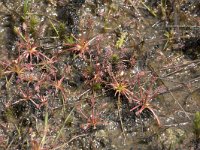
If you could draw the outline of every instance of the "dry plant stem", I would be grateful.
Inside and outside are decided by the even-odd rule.
[[[157,73],[158,72],[156,72],[153,70],[152,70],[160,80],[165,87],[167,91],[169,91],[170,94],[174,100],[179,106],[185,114],[190,121],[191,119],[188,114],[184,109],[179,102],[175,97],[171,91],[165,84],[163,80]],[[153,68],[152,67],[152,69],[153,69]]]
[[[166,88],[168,92],[169,91],[170,94],[174,100],[179,106],[185,114],[190,121],[191,119],[188,114],[184,109],[179,102],[175,97],[171,91],[172,90],[168,90],[170,89],[165,85],[164,81],[160,78],[161,81]],[[158,76],[158,75],[156,72],[157,76]]]
[[[172,124],[164,125],[164,127],[174,127],[181,126],[185,126],[191,123],[190,121],[186,122],[176,123]]]
[[[157,15],[150,7],[145,4],[146,3],[141,0],[140,2],[149,12],[151,14],[155,17],[157,17]]]
[[[123,133],[124,139],[125,141],[126,139],[126,137],[123,124],[121,113],[121,107],[120,109],[121,103],[120,94],[118,94],[118,100],[117,105],[118,109],[118,113],[120,121],[121,128]]]
[[[60,24],[61,23],[63,22],[60,22],[60,21],[49,16],[45,14],[33,13],[29,13],[28,11],[27,15],[32,15],[43,16],[47,18],[48,18],[48,19]]]
[[[170,94],[174,100],[179,106],[185,114],[190,121],[191,119],[188,114],[184,109],[179,102],[175,97],[171,91],[169,91]]]
[[[91,89],[89,89],[85,91],[76,98],[76,101],[79,101],[84,95],[88,93]]]
[[[182,64],[174,66],[175,65],[171,66],[173,65],[167,67],[163,67],[160,71],[167,70],[168,69],[172,69],[176,67],[176,68],[181,67],[183,67],[188,66],[192,64],[198,65],[200,63],[200,59],[195,59],[197,60],[190,61],[186,64]],[[195,63],[196,63],[197,64],[195,64]]]
[[[10,150],[11,146],[14,141],[14,137],[10,142],[6,149],[6,150]]]
[[[64,148],[65,147],[66,149],[65,145],[66,146],[71,142],[76,139],[82,137],[89,135],[87,134],[83,134],[75,136],[74,137],[70,139],[67,143],[64,143],[64,144],[53,149],[54,150],[60,150]]]
[[[129,0],[129,1],[137,13],[140,14],[140,11],[138,10],[138,6],[137,8],[133,2],[133,0]]]
[[[69,114],[65,120],[62,127],[61,128],[58,132],[56,137],[54,141],[52,142],[56,142],[59,138],[62,133],[63,129],[64,129],[65,125],[69,119],[73,112],[75,108],[75,106],[70,112]]]
[[[46,109],[45,119],[44,126],[44,130],[43,137],[40,144],[41,149],[43,149],[43,147],[45,143],[46,138],[48,129],[48,113]]]
[[[189,66],[190,65],[193,63],[188,64],[188,65],[189,67],[188,68],[184,68],[184,67],[178,69],[162,77],[163,78],[167,77],[180,72],[183,70],[187,70],[195,67],[200,64],[200,62],[199,62],[195,64],[195,66]],[[176,66],[172,68],[178,67],[179,66]],[[187,65],[181,65],[183,66],[187,66]]]
[[[171,88],[166,89],[166,88],[165,86],[165,90],[159,93],[160,94],[168,93],[170,90],[171,92],[185,88],[186,88],[190,91],[188,92],[192,92],[192,91],[189,87],[192,83],[197,82],[199,81],[200,77],[199,77],[192,79],[184,83],[176,81],[171,80],[166,78],[160,78],[161,80],[165,80],[169,82],[175,83],[177,85]],[[193,85],[193,87],[198,89],[199,88],[198,84],[197,86]]]

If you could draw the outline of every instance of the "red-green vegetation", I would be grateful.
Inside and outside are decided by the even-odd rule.
[[[168,39],[162,39],[159,41],[165,41],[163,48],[159,47],[157,51],[147,45],[149,39],[145,39],[146,31],[142,25],[151,24],[140,15],[147,14],[158,19],[161,23],[170,22],[170,18],[166,18],[165,13],[169,13],[164,6],[171,6],[166,2],[162,1],[161,4],[154,6],[159,10],[155,11],[144,2],[136,2],[135,6],[133,1],[122,1],[119,4],[113,1],[85,2],[89,10],[82,14],[82,18],[77,15],[79,10],[81,11],[83,1],[78,2],[70,1],[69,4],[63,1],[48,0],[43,2],[25,0],[19,4],[16,10],[8,8],[9,2],[4,2],[0,3],[6,13],[10,15],[13,20],[12,25],[9,29],[14,37],[8,47],[4,47],[7,55],[5,58],[0,59],[0,75],[1,95],[0,93],[1,105],[0,126],[2,133],[0,136],[0,149],[31,149],[35,150],[56,149],[72,149],[77,145],[78,149],[94,149],[99,144],[99,148],[112,149],[112,145],[108,141],[110,140],[107,131],[112,131],[114,136],[114,128],[120,128],[120,138],[126,139],[130,135],[134,137],[137,130],[145,131],[152,126],[159,131],[161,127],[165,126],[166,122],[160,119],[160,114],[169,120],[174,117],[168,118],[160,112],[160,108],[165,108],[163,105],[163,97],[167,99],[166,105],[173,106],[179,105],[180,111],[190,119],[189,115],[174,96],[172,92],[173,88],[169,88],[166,81],[178,84],[177,88],[192,84],[179,82],[174,79],[176,73],[192,64],[179,64],[175,61],[175,68],[170,60],[172,58],[164,55],[168,48],[173,46],[169,45],[175,37]],[[50,7],[54,13],[50,14],[44,10],[45,14],[40,13],[39,4]],[[188,92],[193,93],[191,86],[187,86]],[[173,75],[173,82],[166,77]],[[150,136],[155,138],[156,131]],[[101,135],[105,137],[98,141],[98,139]],[[163,93],[169,94],[166,98]],[[167,100],[170,95],[172,100]],[[148,139],[148,134],[143,137]],[[195,68],[189,68],[194,72]],[[59,11],[63,11],[61,16]],[[199,64],[197,60],[193,62]],[[174,106],[173,110],[178,110]],[[86,145],[83,140],[87,140]],[[133,33],[128,32],[130,29]],[[101,8],[105,6],[105,10]],[[155,63],[159,64],[155,67]]]

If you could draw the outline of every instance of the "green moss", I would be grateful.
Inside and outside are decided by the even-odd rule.
[[[35,33],[37,25],[38,25],[39,21],[39,19],[35,16],[31,16],[30,19],[30,33],[33,34]]]
[[[33,28],[38,24],[39,20],[36,16],[32,16],[31,18],[30,16],[30,26]]]
[[[96,83],[93,85],[93,89],[96,91],[103,89],[102,88],[102,84],[100,83]]]
[[[126,37],[128,33],[126,32],[122,32],[120,37],[118,39],[115,45],[117,47],[115,48],[120,48],[124,45]]]
[[[68,44],[74,44],[75,42],[74,38],[71,36],[67,37],[66,35],[65,38],[65,42]]]
[[[67,38],[66,34],[65,30],[66,32],[66,28],[65,23],[60,22],[58,23],[50,21],[50,28],[51,36],[56,36],[60,38],[61,40],[65,40],[65,42]]]
[[[29,0],[25,0],[24,3],[23,7],[24,19],[25,17],[29,11],[30,7],[29,4]]]
[[[113,63],[117,63],[119,60],[120,59],[118,55],[117,54],[113,54],[111,57],[111,62]]]
[[[63,22],[59,23],[59,25],[57,27],[58,34],[60,39],[66,39],[66,33],[65,35],[66,31],[66,28],[65,23],[61,23]]]
[[[195,115],[193,123],[193,129],[195,134],[197,138],[200,138],[200,112],[199,111],[195,113]]]
[[[4,118],[6,122],[10,123],[14,123],[14,125],[17,121],[17,117],[13,109],[11,108],[7,108],[3,113],[3,118]]]

